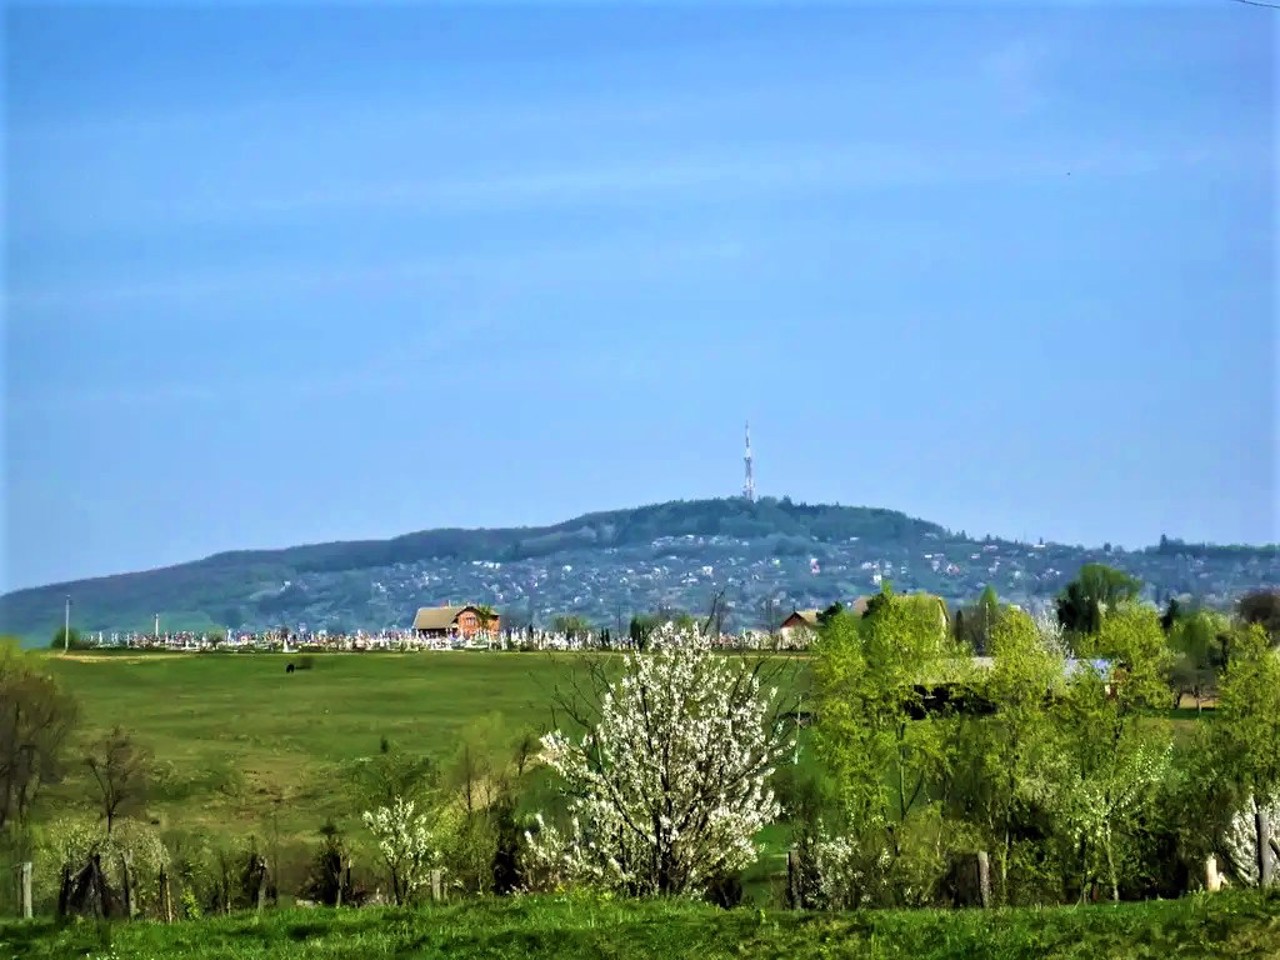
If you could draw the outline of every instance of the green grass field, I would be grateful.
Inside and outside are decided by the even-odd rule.
[[[312,669],[286,674],[287,655],[117,655],[49,656],[49,667],[79,699],[83,712],[81,744],[120,723],[152,749],[165,777],[150,809],[166,825],[180,821],[186,828],[244,832],[260,826],[272,810],[274,797],[283,795],[288,801],[280,806],[284,832],[312,835],[326,817],[346,818],[352,815],[334,781],[344,762],[376,753],[383,736],[402,749],[444,760],[454,753],[462,737],[482,723],[494,750],[525,729],[542,730],[551,722],[549,698],[552,687],[568,679],[572,669],[568,658],[537,654],[441,653],[428,654],[317,655]],[[74,803],[74,783],[59,791],[59,807]]]
[[[63,926],[44,921],[0,924],[0,957],[30,960],[159,960],[171,957],[218,960],[329,960],[395,957],[403,960],[497,958],[577,960],[644,958],[716,960],[720,958],[930,960],[1191,960],[1230,957],[1234,960],[1273,960],[1280,955],[1280,891],[1204,894],[1173,901],[994,911],[868,911],[833,915],[745,909],[726,911],[692,902],[614,901],[549,896],[468,902],[409,910],[369,909],[356,911],[310,910],[273,911],[165,925],[146,922],[103,924],[87,922]]]
[[[575,655],[532,653],[437,652],[409,654],[325,654],[313,656],[313,668],[286,675],[285,665],[300,658],[277,654],[217,654],[213,655],[94,653],[46,656],[49,668],[80,701],[83,714],[76,749],[120,723],[153,750],[164,777],[148,808],[161,825],[239,834],[260,830],[274,813],[283,836],[312,840],[325,818],[351,822],[356,816],[335,781],[344,763],[376,752],[383,736],[400,748],[447,762],[465,737],[502,755],[520,732],[550,729],[552,689],[570,682],[580,661]],[[84,806],[85,782],[74,779],[54,791],[54,814]],[[782,658],[793,691],[807,692],[810,682],[806,658]],[[1197,722],[1195,710],[1174,711],[1174,723],[1185,736]],[[802,749],[802,765],[813,759]]]
[[[420,654],[325,654],[312,657],[313,668],[286,675],[287,655],[90,654],[46,657],[50,669],[80,701],[83,715],[77,750],[119,723],[152,749],[163,776],[147,808],[160,827],[232,835],[263,834],[270,819],[284,842],[313,842],[326,818],[353,826],[358,817],[340,783],[343,764],[378,751],[382,736],[406,751],[432,756],[447,767],[464,738],[502,760],[519,734],[550,729],[552,690],[571,682],[582,662],[575,656],[532,653],[441,652]],[[53,791],[50,815],[89,809],[84,799],[89,788],[82,773]],[[809,683],[803,660],[781,660],[798,685]]]

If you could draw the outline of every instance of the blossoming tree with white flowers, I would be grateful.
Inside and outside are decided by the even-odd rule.
[[[1270,866],[1274,861],[1272,841],[1276,839],[1276,818],[1280,808],[1280,651],[1270,649],[1268,636],[1260,624],[1245,626],[1232,641],[1230,658],[1220,686],[1218,705],[1209,743],[1223,776],[1235,788],[1244,806],[1228,829],[1227,855],[1237,875],[1249,882],[1261,882],[1264,863]],[[1243,821],[1253,820],[1253,863],[1232,848],[1232,837],[1241,834]]]
[[[1079,638],[1085,656],[1100,657],[1106,665],[1105,672],[1082,667],[1069,679],[1058,720],[1061,727],[1054,757],[1044,758],[1036,771],[1025,774],[1022,782],[1028,794],[1036,797],[1053,816],[1059,829],[1077,847],[1081,900],[1093,883],[1106,883],[1113,900],[1120,900],[1124,868],[1143,841],[1133,830],[1161,784],[1167,779],[1173,742],[1170,724],[1153,713],[1167,704],[1167,672],[1171,658],[1155,609],[1121,602],[1103,613],[1097,634]]]
[[[396,797],[391,805],[364,812],[362,819],[374,837],[379,851],[388,867],[392,897],[397,905],[409,902],[419,888],[426,884],[430,869],[439,861],[439,852],[426,813],[416,812],[414,801]]]
[[[713,653],[699,633],[667,624],[651,635],[648,653],[627,653],[620,678],[612,679],[601,661],[589,667],[592,683],[571,697],[557,697],[559,707],[586,730],[579,739],[556,731],[542,738],[541,759],[562,777],[571,820],[564,832],[539,820],[540,830],[527,838],[531,863],[551,882],[586,883],[637,895],[694,894],[749,865],[756,856],[755,834],[779,815],[779,805],[767,781],[790,742],[789,727],[782,721],[777,688],[765,689],[777,675],[779,664]]]

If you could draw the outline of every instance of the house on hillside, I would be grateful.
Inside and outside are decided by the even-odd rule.
[[[794,610],[783,622],[780,627],[780,632],[784,638],[790,638],[802,631],[816,631],[820,624],[821,610]],[[950,620],[945,601],[934,595],[926,593],[900,594],[900,598],[923,598],[937,605],[939,628],[945,631],[949,629]],[[865,616],[877,595],[865,595],[859,597],[843,608],[845,612],[857,618]]]
[[[822,611],[816,610],[794,610],[780,625],[779,631],[784,638],[790,638],[799,631],[816,630],[818,626],[818,616]]]
[[[423,639],[453,637],[469,638],[480,632],[497,633],[501,628],[500,616],[495,613],[486,615],[483,609],[475,605],[418,608],[411,628],[416,636]]]

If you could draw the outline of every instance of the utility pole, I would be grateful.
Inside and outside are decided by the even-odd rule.
[[[70,613],[71,599],[69,595],[66,598],[64,613],[64,654],[68,652],[69,648],[69,635]]]
[[[755,486],[753,468],[753,460],[750,443],[749,422],[745,425],[745,455],[744,459],[745,469],[745,475],[743,493],[744,498],[749,502],[755,502]]]

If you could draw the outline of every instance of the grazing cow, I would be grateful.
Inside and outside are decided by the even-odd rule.
[[[286,665],[286,673],[291,674],[295,672],[295,665],[291,662]]]

